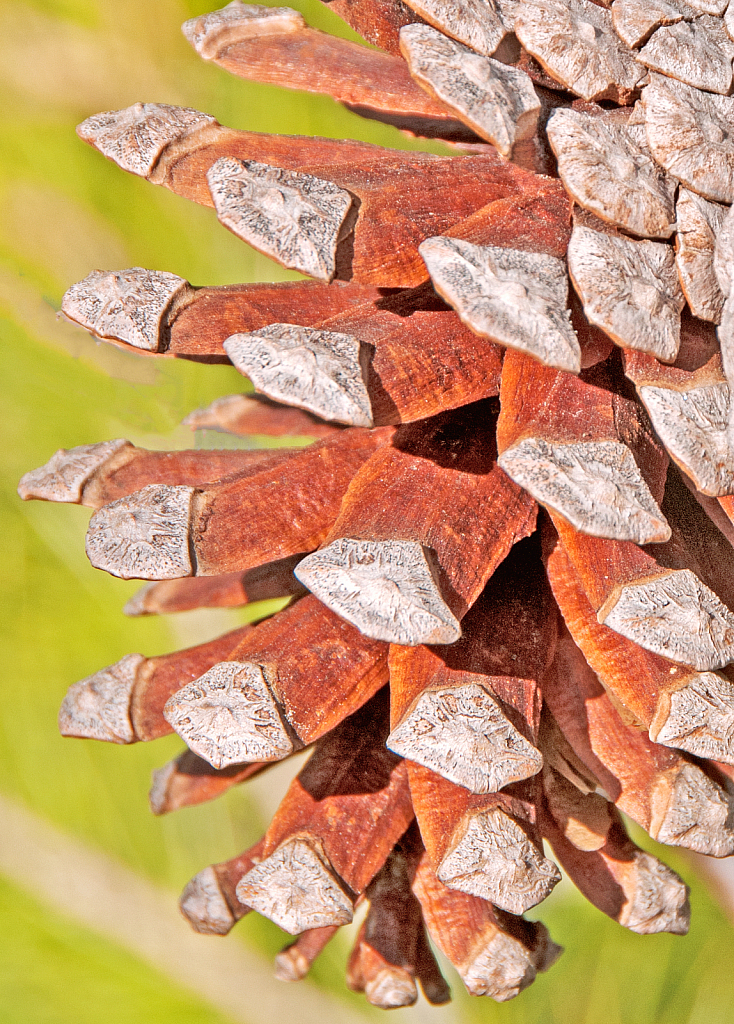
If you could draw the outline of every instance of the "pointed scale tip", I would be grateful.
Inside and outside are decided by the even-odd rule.
[[[457,845],[443,858],[436,875],[445,885],[479,897],[512,914],[520,915],[545,899],[562,877],[554,863],[543,856],[541,851],[529,838],[517,822],[497,806],[471,816],[464,834]]]
[[[682,767],[661,776],[653,792],[651,801],[653,814],[649,834],[663,844],[683,847],[708,856],[726,857],[734,853],[734,830],[731,825],[734,814],[734,800],[696,765],[684,763]]]
[[[223,8],[188,20],[182,26],[182,32],[199,56],[207,60],[216,59],[229,47],[247,39],[298,31],[306,27],[305,19],[298,11],[285,7],[269,7],[257,4],[247,4],[234,0]]]
[[[59,449],[44,466],[26,473],[21,479],[18,486],[18,494],[24,500],[36,499],[62,503],[81,503],[84,486],[97,470],[120,449],[131,446],[129,441],[122,439],[116,439],[111,441],[79,446],[69,449]]]
[[[618,923],[639,934],[651,934],[664,932],[683,935],[688,933],[690,922],[689,889],[678,875],[653,856],[642,851],[637,851],[634,858],[635,888],[632,896],[623,907]]]
[[[505,715],[496,699],[477,683],[426,690],[388,737],[387,746],[397,754],[423,765],[452,782],[477,794],[496,792],[510,784],[533,776],[541,770],[543,763],[542,753],[522,736]]]
[[[354,426],[370,427],[374,425],[369,393],[366,386],[362,357],[363,347],[359,339],[347,334],[283,323],[266,326],[254,332],[233,335],[224,342],[223,347],[235,367],[251,380],[256,389],[274,400],[298,407],[327,420]]]
[[[97,337],[123,342],[139,350],[157,352],[165,347],[171,311],[174,306],[179,307],[182,299],[193,291],[186,280],[172,273],[153,271],[138,267],[111,272],[95,271],[68,289],[62,300],[62,311],[65,316]]]
[[[135,578],[153,580],[175,579],[192,575],[193,571],[189,541],[192,504],[197,489],[187,486],[151,485],[102,507],[90,519],[86,540],[86,553],[92,565],[124,579]]]
[[[386,541],[340,538],[326,547],[304,558],[295,570],[296,577],[330,609],[354,625],[365,635],[375,639],[412,646],[423,644],[448,644],[456,642],[461,636],[460,624],[445,602],[436,583],[423,546],[416,541]]]
[[[88,738],[123,744],[135,742],[136,737],[130,717],[130,703],[139,668],[146,660],[141,654],[130,654],[116,663],[72,685],[63,700],[59,714],[59,730],[64,737]]]
[[[579,531],[589,535],[636,543],[640,545],[666,542],[671,537],[671,528],[654,499],[628,447],[618,441],[595,441],[567,443],[555,443],[542,437],[528,437],[504,451],[497,462],[507,474],[537,500],[557,510]]]
[[[166,147],[198,128],[216,123],[214,118],[193,109],[163,104],[145,104],[139,102],[121,110],[102,112],[87,119],[77,127],[77,135],[126,171],[144,177],[150,175]]]
[[[225,661],[217,664],[193,682],[183,687],[169,699],[164,708],[164,717],[192,751],[218,769],[241,763],[281,760],[293,751],[294,747],[262,669],[259,665],[234,661]]]
[[[295,837],[282,844],[275,852],[251,869],[238,883],[236,891],[238,899],[275,923],[289,934],[297,934],[308,929],[351,923],[353,915],[353,902],[324,859],[305,838]]]
[[[186,885],[179,902],[181,911],[194,930],[202,934],[215,935],[226,935],[235,924],[236,920],[223,894],[214,868],[210,866],[202,870]]]
[[[734,765],[734,683],[724,675],[711,672],[704,672],[685,677],[683,684],[678,689],[663,691],[660,696],[656,712],[649,729],[650,738],[653,742],[684,750],[699,757]]]
[[[418,993],[414,979],[407,971],[396,966],[390,965],[385,967],[366,983],[364,991],[368,1002],[381,1009],[394,1009],[413,1005],[417,1001]]]

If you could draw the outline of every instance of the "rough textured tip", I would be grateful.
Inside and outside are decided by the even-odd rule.
[[[196,129],[216,122],[214,118],[193,109],[163,104],[136,103],[125,109],[100,113],[87,119],[77,127],[77,134],[125,170],[143,177],[150,175],[164,150],[169,144],[180,139]]]
[[[150,810],[154,815],[159,816],[167,813],[171,809],[170,802],[170,782],[177,773],[177,759],[173,759],[152,772],[151,787],[148,794]]]
[[[379,640],[412,646],[423,644],[451,644],[462,636],[459,623],[444,601],[436,583],[423,546],[416,541],[387,541],[340,538],[324,548],[304,558],[294,571],[295,576],[330,609],[354,625],[365,635]]]
[[[233,335],[224,342],[224,348],[235,367],[252,381],[256,389],[275,400],[304,409],[325,419],[354,426],[369,427],[374,426],[370,398],[366,385],[363,346],[359,339],[348,334],[287,324],[274,324],[251,333]]]
[[[216,161],[207,172],[207,179],[218,219],[237,236],[285,266],[329,283],[336,273],[336,255],[344,224],[352,205],[352,194],[329,181],[301,172],[288,170],[255,161],[225,157]]]
[[[707,204],[705,209],[715,208],[723,212],[723,216],[717,217],[714,223],[717,230],[713,231],[713,267],[717,283],[724,299],[728,297],[732,290],[732,269],[734,265],[734,215],[731,208],[724,207],[719,204]]]
[[[192,503],[196,491],[194,487],[151,484],[140,490],[102,507],[91,517],[86,539],[86,553],[92,565],[124,579],[136,578],[152,580],[176,579],[192,575],[193,569],[189,545],[190,524]]]
[[[568,108],[557,108],[547,122],[548,139],[558,160],[558,173],[567,191],[580,206],[606,221],[642,237],[668,239],[676,226],[675,183],[652,159],[642,126],[611,123],[603,118]]]
[[[277,980],[287,982],[299,981],[306,977],[310,970],[311,964],[306,956],[298,949],[297,945],[291,945],[278,953],[274,959],[274,976]]]
[[[652,74],[650,84],[643,90],[642,99],[646,133],[650,149],[656,161],[683,184],[706,199],[727,204],[734,202],[734,98],[708,93],[657,74]]]
[[[732,86],[732,59],[734,47],[725,30],[722,19],[704,16],[691,21],[683,20],[671,25],[659,27],[637,54],[637,59],[648,68],[701,90],[727,96]]]
[[[670,527],[650,492],[629,448],[623,443],[612,441],[594,441],[570,443],[554,443],[541,437],[524,439],[504,452],[498,459],[499,465],[512,479],[531,494],[536,500],[557,510],[580,531],[590,535],[643,544],[666,542],[671,536]]]
[[[673,248],[663,243],[619,237],[575,225],[568,249],[568,268],[576,290],[583,303],[584,311],[590,322],[598,326],[618,345],[649,353],[667,364],[675,361],[680,344],[680,316],[685,302],[676,269]]]
[[[559,83],[586,100],[611,99],[622,103],[627,102],[644,77],[646,69],[636,61],[634,53],[620,41],[614,30],[610,13],[588,0],[526,0],[519,7],[515,22],[515,31],[521,43]]]
[[[274,761],[282,759],[293,751],[293,743],[289,737],[278,707],[259,665],[234,661],[219,662],[196,680],[182,688],[169,699],[164,708],[164,717],[192,751],[219,769],[235,764],[258,761]]]
[[[84,486],[97,470],[113,455],[122,448],[130,445],[129,440],[117,439],[111,441],[79,446],[69,449],[59,449],[44,466],[26,473],[21,479],[18,486],[18,494],[23,500],[37,499],[63,503],[81,503]]]
[[[728,212],[725,206],[705,199],[690,190],[681,187],[676,204],[676,264],[681,285],[693,315],[701,319],[718,324],[721,320],[725,297],[717,279],[715,263],[715,248]]]
[[[138,670],[146,659],[140,654],[129,654],[116,663],[72,685],[63,700],[59,714],[59,729],[63,736],[94,739],[122,744],[132,743],[136,739],[130,716],[130,704]]]
[[[165,348],[170,310],[190,289],[188,282],[175,274],[135,267],[124,270],[109,272],[95,271],[68,289],[62,300],[62,313],[97,337],[121,341],[141,350],[157,352]]]
[[[623,926],[640,934],[651,934],[663,932],[682,935],[688,933],[690,921],[689,889],[677,874],[653,856],[639,850],[634,854],[635,886],[633,894],[629,896],[618,919]]]
[[[642,582],[617,588],[597,613],[598,621],[648,650],[701,671],[719,670],[734,659],[734,615],[708,587],[690,570],[676,570]]]
[[[696,487],[705,494],[715,496],[730,494],[734,488],[734,454],[728,440],[728,425],[730,402],[730,387],[724,380],[685,390],[644,385],[638,388],[639,396],[649,414],[656,432],[673,459],[693,481]]]
[[[147,595],[154,584],[149,583],[144,585],[123,605],[123,614],[130,617],[135,617],[144,616],[150,614],[148,610],[146,601]]]
[[[406,970],[393,966],[382,969],[366,983],[364,993],[369,1003],[382,1009],[392,1009],[412,1005],[417,1001],[418,993],[414,979]]]
[[[615,0],[611,11],[614,28],[621,39],[631,48],[635,48],[643,44],[658,26],[668,24],[673,24],[688,16],[695,16],[695,10],[679,0],[656,0],[652,3],[648,0]]]
[[[410,0],[408,6],[426,22],[438,29],[442,33],[464,44],[480,54],[491,56],[498,48],[512,28],[513,19],[511,15],[512,3],[500,5],[492,0],[462,0],[461,4],[453,3],[449,0]]]
[[[689,677],[679,689],[663,692],[659,699],[655,715],[649,727],[650,739],[657,743],[683,750],[700,757],[734,765],[734,684],[725,676],[711,672],[703,672]]]
[[[732,827],[733,808],[731,798],[695,765],[685,764],[682,768],[674,770],[659,780],[652,794],[653,819],[651,823],[650,835],[661,843],[683,847],[708,856],[726,857],[734,853],[734,831]]]
[[[296,837],[284,843],[272,854],[250,870],[238,883],[236,893],[239,900],[269,919],[290,934],[297,934],[308,929],[350,923],[353,915],[352,901],[324,858],[304,838]]]
[[[513,914],[521,914],[545,899],[562,877],[556,865],[545,857],[515,820],[497,807],[471,815],[463,835],[453,850],[444,857],[437,871],[438,878],[448,886],[482,898]]]
[[[180,898],[180,909],[195,931],[203,934],[216,935],[226,935],[235,924],[236,920],[223,894],[214,868],[209,866],[197,874],[186,886]]]
[[[286,7],[271,7],[255,4],[246,4],[235,0],[223,8],[201,16],[187,20],[182,27],[183,34],[201,57],[208,60],[215,59],[229,47],[245,40],[262,36],[298,31],[307,25],[301,13]]]
[[[475,244],[459,239],[436,236],[423,241],[418,248],[436,289],[475,333],[524,352],[547,365],[578,374],[581,364],[580,347],[566,307],[568,298],[568,279],[564,262],[549,255]]]
[[[424,691],[404,718],[388,737],[387,746],[397,754],[423,765],[452,782],[478,794],[495,792],[512,783],[533,776],[542,768],[543,760],[542,753],[520,734],[504,714],[497,700],[480,685],[472,684]]]
[[[534,955],[516,939],[502,932],[498,932],[487,942],[480,942],[474,951],[472,958],[458,968],[461,978],[470,994],[477,996],[488,996],[498,1002],[502,1002],[512,999],[534,981],[539,968],[534,962]]]
[[[476,53],[428,25],[413,23],[400,28],[400,47],[412,76],[419,84],[454,111],[461,120],[497,148],[503,156],[510,157],[515,143],[534,136],[541,105],[530,78],[525,72]]]

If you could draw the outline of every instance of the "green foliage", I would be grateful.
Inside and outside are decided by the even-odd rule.
[[[57,915],[0,879],[0,1017],[4,1024],[70,1024],[141,1024],[228,1024],[225,1018],[126,951]]]

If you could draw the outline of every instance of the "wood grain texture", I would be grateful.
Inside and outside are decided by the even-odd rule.
[[[446,643],[458,639],[458,631],[451,619],[460,619],[481,593],[487,580],[515,543],[534,529],[536,506],[494,463],[494,420],[491,406],[485,402],[397,429],[392,443],[367,463],[346,492],[340,514],[326,540],[326,547],[299,565],[297,577],[338,612],[368,631],[396,643]],[[419,547],[430,553],[430,563],[419,558]],[[450,635],[439,633],[449,625]],[[442,605],[435,604],[438,591]]]
[[[445,647],[390,648],[391,734],[387,742],[393,750],[475,793],[490,793],[536,773],[542,767],[537,745],[541,698],[538,684],[554,652],[556,632],[555,611],[534,538],[519,542],[495,571],[480,598],[463,620],[461,641]]]
[[[208,673],[172,696],[166,706],[165,717],[193,750],[217,768],[248,761],[280,760],[295,748],[312,742],[331,730],[368,701],[387,680],[387,645],[368,639],[309,595],[256,627]]]
[[[436,289],[457,312],[461,318],[472,330],[497,342],[526,352],[544,363],[575,372],[580,369],[580,348],[567,311],[568,281],[565,265],[556,257],[487,245],[480,246],[460,239],[436,236],[423,241],[419,248]]]
[[[387,733],[387,693],[383,690],[372,701],[324,738],[288,790],[266,834],[263,856],[265,868],[242,879],[238,887],[239,898],[286,925],[291,932],[341,921],[316,922],[313,916],[321,913],[324,904],[335,904],[333,885],[349,896],[350,917],[354,895],[363,892],[413,818],[405,764],[383,746]],[[300,892],[300,856],[307,860],[316,883],[304,892]],[[291,853],[295,843],[300,843],[299,851]],[[324,871],[330,877],[328,886],[324,880]],[[289,891],[293,902],[288,907]]]
[[[196,288],[186,305],[177,310],[169,326],[165,352],[175,356],[203,361],[230,362],[223,348],[223,342],[234,333],[253,331],[272,323],[283,321],[310,326],[350,308],[380,298],[382,293],[371,286],[336,281],[328,287],[316,281],[297,281],[272,284],[260,283]]]
[[[627,724],[570,637],[560,638],[555,665],[547,673],[543,686],[544,699],[575,753],[596,779],[611,802],[660,842],[670,845],[678,845],[714,856],[727,856],[734,848],[734,833],[730,826],[731,797],[702,770],[671,749],[652,743],[636,725]]]
[[[574,229],[568,250],[569,273],[589,319],[607,333],[617,345],[647,352],[668,363],[675,362],[680,343],[680,315],[685,302],[676,271],[673,250],[665,244],[645,240],[639,241],[614,236],[577,225]]]
[[[734,755],[734,689],[728,676],[711,672],[692,672],[644,649],[598,622],[572,564],[559,544],[547,560],[548,574],[555,596],[574,641],[583,652],[588,663],[617,702],[649,730],[650,737],[654,742],[685,750],[697,756],[729,762]]]
[[[548,507],[561,514],[579,530],[587,534],[645,543],[668,540],[671,531],[653,495],[662,498],[668,461],[634,403],[609,390],[589,384],[568,373],[544,367],[521,353],[508,352],[503,365],[500,414],[497,430],[500,466],[517,482]]]
[[[450,1001],[450,990],[442,975],[427,941],[421,909],[411,887],[420,854],[420,841],[414,834],[417,830],[412,825],[390,854],[385,864],[366,889],[365,895],[369,903],[369,910],[355,942],[347,967],[347,984],[352,990],[364,992],[369,1002],[384,1009],[415,1004],[418,994],[416,982],[420,983],[426,997],[434,1006]]]
[[[653,160],[647,143],[643,126],[621,123],[617,116],[589,113],[576,109],[558,108],[552,114],[547,124],[548,139],[558,161],[558,173],[566,189],[580,205],[605,221],[641,237],[668,239],[676,226],[675,183]]]
[[[455,312],[437,296],[431,285],[427,283],[414,289],[405,289],[337,315],[320,323],[318,328],[352,335],[359,339],[366,353],[365,381],[375,424],[395,424],[423,419],[498,393],[502,354],[499,347],[484,339],[480,339],[463,324]]]
[[[216,399],[209,405],[193,411],[181,422],[193,430],[213,430],[239,436],[261,435],[278,437],[289,436],[323,437],[332,435],[342,429],[341,424],[329,423],[303,410],[292,407],[286,407],[262,395],[246,394],[233,394]]]
[[[642,95],[642,106],[648,143],[655,160],[684,185],[705,198],[715,202],[732,203],[734,199],[734,143],[731,136],[734,123],[734,99],[705,92],[653,73]]]
[[[428,94],[447,106],[460,120],[493,145],[504,157],[510,157],[516,143],[534,137],[541,108],[541,104],[529,77],[525,72],[480,54],[427,25],[413,24],[400,29],[400,45],[412,77]]]
[[[515,19],[515,31],[521,43],[559,83],[586,100],[610,99],[623,104],[630,101],[644,76],[644,70],[627,47],[623,45],[613,30],[611,14],[587,0],[532,0],[521,5]]]
[[[504,913],[486,901],[443,885],[433,871],[428,854],[424,852],[413,879],[413,889],[421,905],[429,934],[437,946],[457,970],[471,995],[487,995],[496,1001],[503,1002],[512,998],[534,981],[538,972],[548,970],[563,950],[550,939],[546,928],[540,922],[532,922]]]
[[[96,509],[150,485],[191,487],[230,478],[243,478],[277,465],[291,454],[287,450],[282,452],[221,450],[155,451],[135,447],[125,439],[58,450],[45,465],[24,475],[19,484],[19,493],[22,498],[77,503]]]
[[[444,231],[493,200],[524,192],[535,193],[539,184],[535,176],[508,163],[493,153],[448,158],[421,154],[399,152],[353,141],[281,136],[236,131],[209,122],[204,128],[191,132],[172,133],[148,179],[204,206],[214,205],[205,174],[217,160],[226,158],[263,163],[288,171],[298,171],[327,181],[357,197],[358,215],[353,235],[342,240],[337,258],[337,277],[366,285],[390,287],[414,287],[428,278],[416,247],[426,237]],[[131,114],[129,110],[117,112],[121,138],[127,131]],[[141,109],[133,118],[136,132],[146,132],[146,112]],[[119,149],[106,143],[99,145],[103,153],[115,160]]]
[[[448,886],[479,897],[513,914],[521,914],[547,897],[560,878],[555,865],[543,856],[541,839],[537,829],[534,805],[536,786],[535,780],[515,784],[499,793],[474,795],[421,765],[410,761],[408,765],[412,801],[423,841],[438,878]]]
[[[231,860],[206,867],[187,884],[180,899],[180,909],[195,931],[205,934],[226,935],[235,924],[252,909],[241,903],[237,897],[235,889],[240,877],[251,869],[261,859],[263,839]]]
[[[131,597],[122,609],[125,614],[131,616],[172,613],[206,607],[238,607],[259,601],[290,596],[302,596],[306,590],[292,574],[302,556],[296,555],[242,572],[208,577],[193,577],[146,584]]]
[[[419,20],[411,8],[400,0],[323,0],[330,11],[334,12],[370,43],[392,54],[399,54],[399,29],[404,25]]]
[[[547,802],[541,816],[543,834],[550,844],[563,869],[575,885],[592,904],[623,926],[639,934],[671,933],[686,934],[689,926],[690,910],[688,888],[678,875],[653,856],[641,850],[628,838],[620,816],[615,811],[603,843],[596,850],[580,849],[568,837],[562,823]],[[600,797],[579,795],[576,811],[580,818],[584,812],[583,802],[592,802]]]
[[[149,799],[150,809],[154,815],[166,814],[184,807],[193,806],[215,799],[224,794],[227,790],[252,778],[270,766],[270,762],[258,762],[250,764],[234,765],[224,769],[215,769],[206,761],[189,750],[184,752],[153,772]]]
[[[355,430],[298,450],[240,481],[224,482],[204,489],[152,485],[103,507],[93,516],[88,532],[88,554],[94,564],[124,578],[169,579],[192,575],[214,576],[247,569],[313,549],[324,539],[337,516],[344,491],[357,469],[380,445],[390,441],[391,428],[370,431]]]

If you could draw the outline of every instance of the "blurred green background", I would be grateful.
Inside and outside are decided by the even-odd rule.
[[[133,356],[99,344],[56,316],[64,289],[90,271],[138,265],[175,272],[199,285],[294,277],[244,245],[217,224],[213,214],[124,173],[77,139],[73,126],[90,114],[144,100],[188,105],[210,112],[230,127],[361,139],[399,148],[423,148],[390,128],[359,119],[328,99],[242,83],[199,61],[179,32],[181,21],[211,8],[194,0],[5,0],[0,3],[0,300],[3,402],[1,573],[5,598],[1,624],[6,655],[0,694],[0,791],[66,831],[175,893],[201,866],[233,856],[257,838],[283,785],[284,773],[207,805],[155,820],[146,806],[150,772],[180,750],[177,737],[126,748],[59,738],[56,725],[57,708],[69,684],[132,651],[152,655],[204,640],[243,621],[245,612],[201,611],[161,620],[124,618],[120,608],[136,587],[92,570],[84,555],[85,509],[19,501],[14,490],[21,473],[46,461],[55,449],[121,436],[148,447],[190,447],[192,435],[178,424],[188,411],[244,386],[235,370]],[[516,1001],[503,1005],[466,997],[451,974],[456,1001],[450,1009],[404,1011],[417,1020],[560,1024],[724,1024],[734,1019],[734,931],[684,859],[666,850],[666,858],[693,886],[693,926],[687,938],[633,936],[605,919],[564,885],[540,910],[555,939],[567,948],[562,960]],[[0,1021],[10,1024],[169,1024],[226,1024],[222,1014],[125,949],[73,922],[0,877]],[[368,1020],[382,1016],[343,988],[346,943],[337,939],[317,962],[312,981]],[[244,943],[263,954],[263,982],[270,985],[268,960],[286,938],[272,925],[251,914],[227,941]],[[317,0],[291,0],[312,25],[357,38]],[[258,1024],[256,1000],[245,1015]],[[299,988],[291,988],[295,1014]]]

